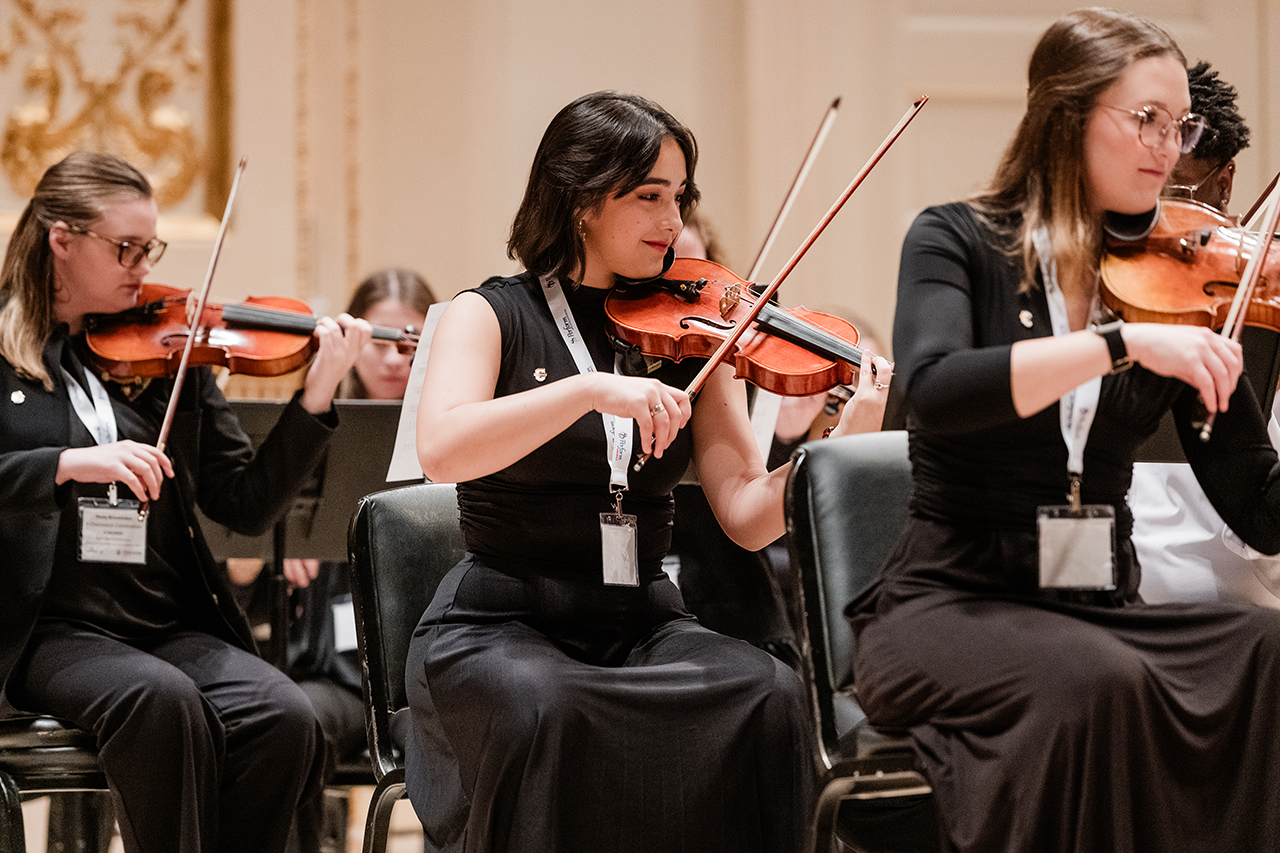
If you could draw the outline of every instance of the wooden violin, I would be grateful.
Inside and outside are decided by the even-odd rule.
[[[624,284],[614,288],[604,302],[607,321],[613,334],[648,355],[678,361],[690,356],[711,358],[743,322],[752,322],[750,314],[757,306],[750,284],[715,262],[693,258],[677,258],[662,278],[639,284]],[[840,318],[801,308],[791,310],[764,303],[755,316],[753,329],[740,337],[719,359],[734,366],[736,376],[774,394],[805,397],[853,382],[853,371],[862,364],[862,350],[857,346],[859,334],[855,326]]]
[[[1146,237],[1136,241],[1109,240],[1101,264],[1101,293],[1103,302],[1126,321],[1188,324],[1223,329],[1244,270],[1262,242],[1266,243],[1262,272],[1244,310],[1243,323],[1280,331],[1280,283],[1266,270],[1275,270],[1280,248],[1275,239],[1262,240],[1257,233],[1234,227],[1231,221],[1216,210],[1199,202],[1163,199],[1156,227]]]
[[[137,307],[115,314],[86,316],[86,341],[91,361],[105,374],[120,381],[176,376],[191,328],[197,329],[187,366],[204,365],[225,367],[233,373],[262,377],[278,376],[306,365],[318,346],[314,333],[317,320],[305,302],[287,297],[250,297],[242,303],[226,304],[206,302],[199,323],[192,323],[188,315],[191,291],[158,284],[143,283]],[[399,330],[375,327],[373,338],[395,342],[400,349],[415,349],[418,339],[414,329]]]

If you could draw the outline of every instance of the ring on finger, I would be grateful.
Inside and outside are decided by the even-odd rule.
[[[665,406],[660,402],[655,405],[651,407],[649,411],[651,416],[655,416],[664,412],[665,412]]]

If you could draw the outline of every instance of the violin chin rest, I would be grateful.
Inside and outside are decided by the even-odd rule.
[[[1150,210],[1139,214],[1122,214],[1112,211],[1106,211],[1104,218],[1103,227],[1107,235],[1116,240],[1127,242],[1134,242],[1144,239],[1153,231],[1160,217],[1160,205],[1157,201],[1157,205]]]

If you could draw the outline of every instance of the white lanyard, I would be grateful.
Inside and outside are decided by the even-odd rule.
[[[596,367],[578,329],[567,301],[557,279],[549,275],[540,277],[544,296],[550,309],[556,326],[566,344],[577,367],[582,374],[596,372]],[[627,490],[628,485],[627,469],[630,462],[633,432],[631,419],[624,419],[615,415],[601,413],[608,442],[608,457],[611,473],[610,484],[613,491]],[[619,364],[620,356],[615,356],[614,374],[620,373]]]
[[[1087,381],[1063,396],[1060,401],[1060,428],[1069,453],[1067,466],[1069,472],[1079,477],[1083,472],[1085,446],[1097,408],[1100,394],[1101,380],[1100,376]],[[1052,328],[1055,336],[1070,334],[1065,298],[1056,279],[1056,262],[1053,258],[1047,228],[1042,226],[1032,236],[1039,258]]]
[[[89,395],[64,366],[62,370],[65,379],[71,403],[76,413],[98,445],[104,445],[116,442],[118,434],[116,420],[109,396],[100,380],[86,367],[84,371],[92,396],[92,401]]]

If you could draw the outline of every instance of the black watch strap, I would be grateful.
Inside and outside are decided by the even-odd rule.
[[[1094,327],[1094,331],[1102,337],[1107,344],[1112,363],[1110,374],[1115,374],[1131,368],[1134,362],[1128,353],[1121,331],[1124,322],[1119,320],[1111,323]]]

